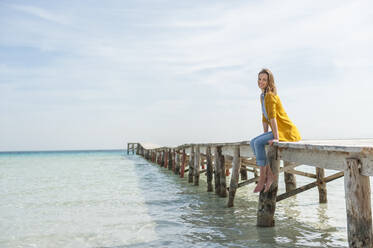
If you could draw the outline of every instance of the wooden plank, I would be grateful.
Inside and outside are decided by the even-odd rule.
[[[316,181],[300,187],[292,191],[279,195],[276,200],[277,202],[285,199],[292,196],[310,189],[316,187],[317,185],[317,181]],[[337,173],[332,175],[324,178],[325,183],[327,183],[344,176],[344,172],[339,172]]]
[[[292,173],[293,174],[302,176],[316,179],[317,177],[317,175],[315,174],[310,173],[296,170],[292,169],[287,170],[288,173]]]
[[[373,176],[373,140],[344,140],[340,141],[333,140],[329,141],[313,141],[291,142],[280,142],[274,145],[279,148],[279,158],[285,161],[296,162],[317,167],[344,171],[343,167],[344,159],[351,156],[359,158],[362,163],[362,175]],[[234,145],[240,145],[240,153],[242,157],[253,157],[252,151],[249,144],[249,141],[242,141],[244,142],[222,143],[218,143],[200,144],[201,149],[206,149],[208,145],[213,147],[218,146],[223,146],[222,151],[222,155],[229,155],[233,156],[233,149]],[[177,147],[182,148],[190,149],[191,144],[187,144]]]
[[[346,162],[344,182],[345,186],[345,194],[347,218],[348,241],[350,247],[363,248],[373,248],[372,220],[371,203],[371,194],[369,177],[361,175],[360,171],[362,164],[358,159],[348,158]]]
[[[242,182],[238,183],[238,188],[242,187],[244,186],[258,181],[259,177],[257,176],[255,177],[250,179]]]
[[[286,161],[295,162],[299,164],[303,164],[322,168],[335,170],[344,171],[344,164],[345,159],[349,157],[353,157],[358,158],[361,162],[362,166],[361,170],[361,174],[367,176],[373,176],[373,156],[362,153],[361,154],[357,153],[341,152],[342,151],[335,152],[324,150],[313,150],[311,149],[305,150],[293,148],[278,148],[278,155],[282,160]]]

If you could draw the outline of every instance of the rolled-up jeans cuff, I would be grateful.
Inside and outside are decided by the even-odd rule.
[[[266,160],[256,160],[256,164],[259,166],[265,166],[266,164]]]

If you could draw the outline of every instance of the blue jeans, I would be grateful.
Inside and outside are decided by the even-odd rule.
[[[256,164],[259,166],[264,166],[268,163],[265,149],[265,145],[268,144],[268,141],[274,139],[274,137],[272,131],[261,134],[250,141],[250,145],[256,158]]]

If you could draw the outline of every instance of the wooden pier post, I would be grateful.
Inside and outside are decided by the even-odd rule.
[[[214,175],[215,193],[218,195],[220,195],[220,190],[221,186],[220,181],[220,177],[221,169],[219,165],[220,164],[219,160],[220,160],[218,153],[218,147],[214,147]],[[221,147],[220,150],[221,152]]]
[[[172,170],[173,162],[173,156],[172,156],[173,154],[171,150],[172,149],[168,149],[168,170]]]
[[[237,145],[234,149],[234,153],[232,169],[232,173],[229,190],[229,194],[228,207],[233,207],[234,205],[234,199],[238,185],[239,176],[240,162],[240,147]]]
[[[284,180],[285,182],[286,192],[289,192],[296,189],[297,188],[296,183],[296,178],[294,174],[292,173],[284,172]],[[284,161],[284,168],[286,168],[286,166],[290,164],[290,162]]]
[[[222,154],[222,147],[218,147],[217,152],[218,150],[218,157],[219,165],[218,163],[220,170],[220,194],[218,194],[222,197],[227,197],[226,180],[226,175],[225,158]]]
[[[197,186],[199,185],[200,169],[200,149],[199,145],[197,145],[195,150],[194,165],[194,185]]]
[[[373,248],[373,243],[372,222],[370,180],[368,176],[364,176],[360,174],[362,165],[360,160],[352,158],[348,158],[346,161],[346,165],[344,175],[345,194],[347,218],[347,226],[349,247],[364,248]]]
[[[190,159],[189,164],[189,168],[188,181],[189,183],[193,183],[193,176],[194,160],[194,146],[191,146]]]
[[[213,170],[212,161],[211,148],[209,145],[206,150],[206,154],[207,172],[207,192],[212,192],[213,190],[212,184]]]
[[[172,158],[173,156],[172,163],[172,170],[176,175],[175,170],[176,172],[176,154],[175,149],[172,149]]]
[[[241,164],[240,169],[241,180],[247,180],[248,178],[247,168],[246,165]]]
[[[175,174],[178,174],[176,175],[180,174],[180,161],[181,163],[180,158],[180,153],[178,149],[175,154],[176,155],[175,158]]]
[[[260,192],[258,205],[257,218],[257,226],[262,227],[271,227],[275,225],[274,215],[276,206],[276,199],[278,187],[278,180],[280,160],[278,160],[277,155],[277,147],[272,145],[269,148],[267,156],[269,161],[270,167],[275,178],[268,192],[264,193],[264,191]]]
[[[161,167],[164,167],[166,162],[166,153],[163,149],[163,151],[161,151]]]
[[[165,159],[164,168],[167,168],[168,166],[168,149],[165,149],[164,151],[164,155]]]
[[[319,203],[327,203],[327,189],[325,181],[324,182],[325,173],[323,168],[320,168],[316,167],[316,172],[317,182],[319,194]]]
[[[185,167],[186,163],[186,156],[185,149],[183,149],[182,152],[182,160],[180,174],[180,178],[184,178]]]
[[[129,143],[127,143],[127,156],[129,153]]]

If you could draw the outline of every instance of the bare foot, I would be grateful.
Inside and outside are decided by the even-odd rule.
[[[256,193],[261,192],[263,189],[265,185],[264,186],[264,182],[258,182],[258,183],[253,192]]]
[[[273,177],[267,177],[267,179],[265,187],[264,192],[268,192],[274,180],[273,181]]]

